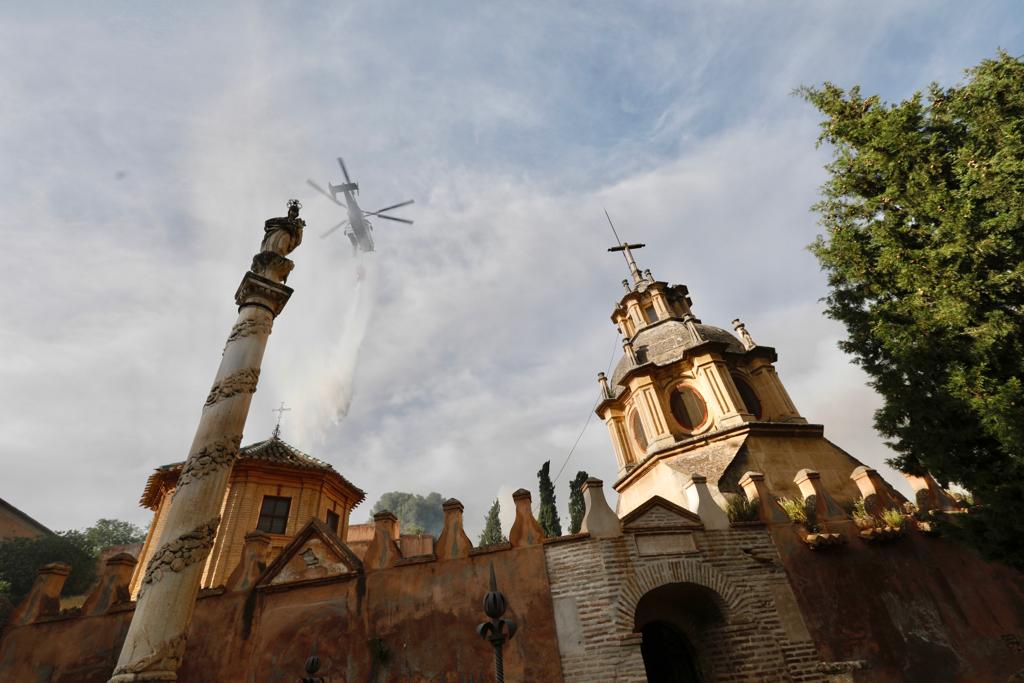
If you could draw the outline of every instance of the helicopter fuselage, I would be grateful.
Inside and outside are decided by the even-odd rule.
[[[336,199],[339,192],[344,195],[344,200],[347,210],[349,224],[345,231],[355,249],[365,252],[374,252],[374,242],[372,236],[372,226],[365,216],[356,199],[355,194],[358,190],[358,185],[354,183],[346,183],[341,185],[329,185],[332,194]]]

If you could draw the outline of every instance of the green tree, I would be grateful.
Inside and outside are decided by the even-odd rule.
[[[108,547],[127,544],[140,543],[145,540],[146,530],[136,525],[126,521],[113,519],[99,519],[94,525],[84,530],[83,535],[96,554]]]
[[[570,491],[569,498],[569,510],[570,518],[569,533],[574,534],[579,533],[585,512],[585,505],[582,488],[589,476],[586,471],[579,471],[574,479],[570,482],[569,487]]]
[[[549,475],[550,461],[546,461],[538,472],[539,484],[540,505],[538,517],[538,521],[546,536],[551,537],[561,536],[562,532],[556,504],[554,487]]]
[[[14,604],[19,603],[30,590],[39,568],[49,563],[62,562],[71,565],[71,571],[64,585],[63,593],[67,595],[77,595],[87,590],[96,576],[96,554],[83,532],[71,530],[32,538],[18,537],[0,541],[0,581],[7,582],[10,599]]]
[[[883,103],[877,96],[863,97],[858,86],[846,91],[830,83],[799,92],[825,115],[818,143],[830,143],[835,153],[816,209],[825,232],[810,247],[828,276],[827,315],[845,324],[848,337],[839,345],[863,367],[885,403],[875,414],[875,426],[897,453],[890,463],[908,473],[932,472],[941,482],[956,482],[974,493],[981,506],[961,520],[972,532],[964,535],[990,556],[1024,568],[1024,517],[1018,513],[1024,494],[1024,84],[1024,62],[1003,52],[969,70],[963,83],[947,89],[936,85],[898,104]]]
[[[395,491],[384,493],[372,508],[373,514],[386,509],[397,516],[401,525],[401,531],[405,533],[428,533],[435,536],[439,535],[443,527],[444,515],[442,507],[444,500],[440,493],[434,492],[429,493],[426,497],[412,493]]]
[[[505,539],[502,533],[500,518],[500,507],[499,500],[495,499],[486,516],[484,529],[479,539],[478,546],[494,545],[503,542]]]

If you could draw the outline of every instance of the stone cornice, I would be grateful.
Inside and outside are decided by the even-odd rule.
[[[694,451],[711,443],[743,435],[766,436],[791,436],[823,438],[824,425],[816,424],[785,423],[779,422],[746,422],[735,426],[688,438],[662,447],[648,455],[614,483],[613,489],[618,491],[644,475],[659,462],[670,457]]]

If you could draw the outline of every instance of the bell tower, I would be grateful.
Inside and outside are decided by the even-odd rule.
[[[683,491],[692,474],[707,475],[709,487],[723,504],[718,487],[739,491],[738,482],[731,482],[727,471],[744,448],[752,434],[816,434],[820,440],[822,427],[807,424],[791,400],[774,367],[778,355],[773,348],[757,344],[741,321],[733,320],[734,332],[704,324],[694,313],[687,286],[656,280],[649,270],[641,270],[633,253],[646,245],[618,240],[618,244],[608,251],[623,253],[630,276],[621,282],[625,290],[610,317],[622,337],[624,354],[609,378],[600,372],[601,401],[595,410],[608,427],[618,466],[619,514],[625,514],[655,494],[687,506]],[[758,471],[771,469],[761,464]]]

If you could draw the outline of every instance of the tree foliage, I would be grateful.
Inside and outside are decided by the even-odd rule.
[[[833,84],[801,89],[801,94],[824,114],[819,142],[831,145],[835,153],[816,209],[826,233],[810,246],[828,276],[827,314],[845,325],[848,337],[840,344],[865,369],[885,403],[875,414],[875,426],[897,453],[890,463],[908,473],[932,472],[941,482],[956,482],[974,493],[982,506],[967,516],[974,542],[990,556],[1024,567],[1024,518],[1018,512],[1024,493],[1024,126],[1024,62],[1004,53],[969,70],[963,83],[946,89],[936,85],[898,104],[885,104],[876,96],[864,97],[857,86],[846,92]]]
[[[505,539],[502,533],[500,518],[500,504],[498,499],[495,499],[487,514],[483,531],[479,539],[478,546],[483,546],[494,545],[503,542]]]
[[[425,496],[412,493],[395,491],[384,493],[372,508],[373,514],[385,510],[392,512],[399,519],[402,532],[410,534],[427,533],[435,536],[439,535],[443,527],[444,515],[442,506],[444,501],[443,497],[438,492],[432,492]]]
[[[16,605],[25,597],[33,585],[38,569],[49,563],[60,562],[71,565],[71,571],[64,585],[63,595],[77,595],[87,590],[96,577],[96,556],[91,545],[83,532],[71,530],[32,538],[18,537],[0,541],[0,580],[8,582],[10,600]]]
[[[561,536],[562,532],[556,504],[554,487],[550,477],[550,461],[546,461],[538,472],[540,504],[538,521],[546,536],[551,537]]]
[[[126,521],[113,519],[99,519],[94,525],[83,531],[86,540],[96,554],[108,547],[129,544],[140,543],[145,540],[146,530],[136,525]]]
[[[589,476],[587,472],[583,471],[579,471],[574,479],[569,482],[569,513],[570,517],[569,532],[571,534],[579,533],[585,512],[585,505],[582,488]]]

